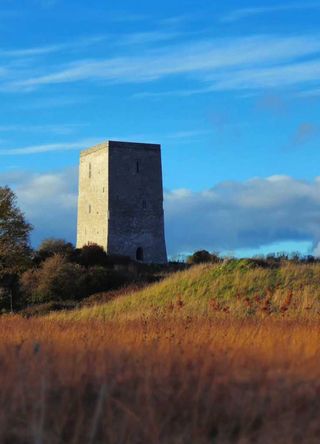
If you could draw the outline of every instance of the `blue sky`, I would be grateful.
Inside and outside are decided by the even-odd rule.
[[[32,240],[35,245],[44,237],[57,236],[74,241],[78,157],[80,149],[107,139],[161,142],[163,149],[166,225],[168,249],[171,255],[202,248],[238,254],[250,254],[287,249],[318,253],[320,238],[320,123],[319,119],[320,95],[320,1],[176,1],[151,2],[146,0],[117,2],[73,0],[1,0],[0,12],[0,185],[9,184],[17,193],[20,204],[35,227]]]

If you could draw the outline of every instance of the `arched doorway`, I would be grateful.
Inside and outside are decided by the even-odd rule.
[[[143,261],[143,249],[142,247],[138,247],[136,251],[136,260],[139,261]]]

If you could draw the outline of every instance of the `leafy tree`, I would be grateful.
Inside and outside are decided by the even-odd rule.
[[[0,278],[7,274],[13,274],[18,273],[24,269],[30,257],[29,237],[32,227],[29,223],[27,223],[21,210],[18,208],[15,195],[11,189],[7,187],[0,187]]]
[[[24,215],[18,207],[16,197],[12,190],[8,187],[0,187],[0,283],[2,298],[3,300],[8,293],[11,298],[11,309],[12,307],[12,292],[16,285],[18,275],[27,268],[30,262],[30,258],[29,235],[33,227],[26,221]]]

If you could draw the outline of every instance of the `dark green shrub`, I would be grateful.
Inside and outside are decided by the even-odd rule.
[[[66,240],[60,239],[48,238],[43,241],[34,254],[34,263],[38,265],[42,262],[51,257],[57,254],[61,255],[69,259],[74,255],[75,249],[73,245],[69,242],[64,241]]]
[[[99,292],[113,290],[121,287],[125,285],[132,280],[131,276],[127,274],[107,269],[103,267],[91,267],[86,270],[83,274],[80,280],[80,286],[83,292],[88,296]]]
[[[205,263],[216,263],[222,261],[216,253],[210,253],[206,250],[199,250],[201,251],[197,251],[187,258],[187,263],[192,265],[196,264]]]
[[[86,267],[101,266],[107,266],[108,264],[107,258],[107,254],[101,246],[94,244],[89,244],[78,250],[74,260],[79,264]]]

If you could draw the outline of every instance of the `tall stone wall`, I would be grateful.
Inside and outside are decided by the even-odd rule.
[[[80,156],[79,177],[78,214],[77,241],[77,247],[80,248],[89,243],[94,243],[100,245],[105,249],[107,248],[108,218],[108,197],[109,193],[108,186],[108,144],[102,144],[82,152]]]
[[[109,142],[109,222],[108,251],[112,253],[125,254],[135,259],[138,248],[142,249],[144,261],[162,263],[167,261],[164,232],[163,198],[161,156],[160,145]]]
[[[164,231],[163,198],[161,156],[160,145],[110,141],[81,153],[80,160],[77,247],[81,247],[89,242],[103,246],[108,253],[125,255],[147,262],[162,263],[167,261]]]

